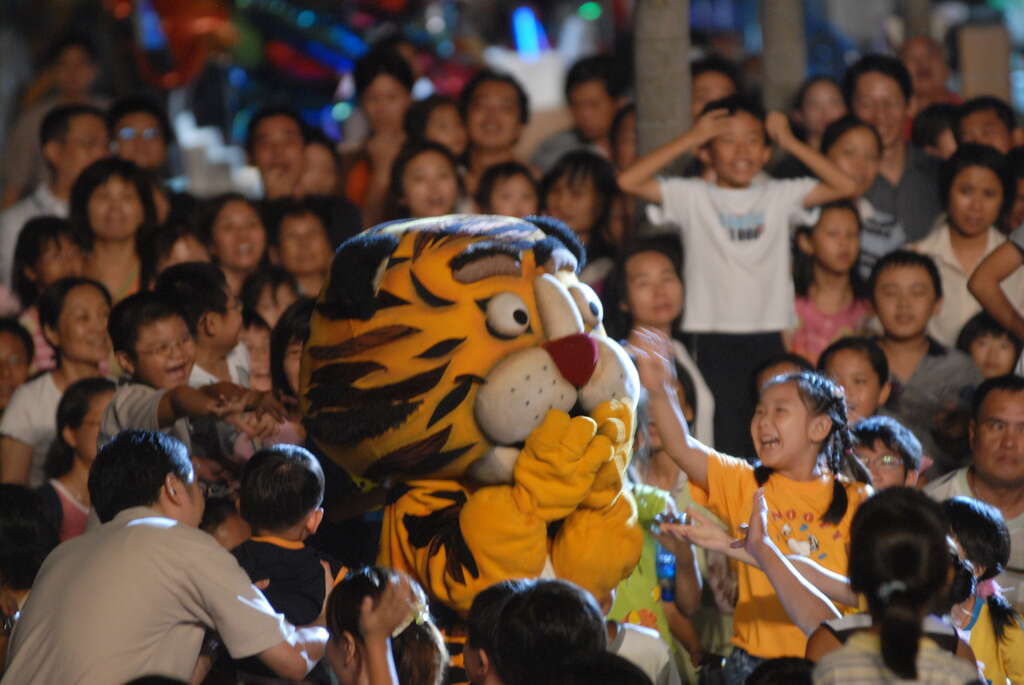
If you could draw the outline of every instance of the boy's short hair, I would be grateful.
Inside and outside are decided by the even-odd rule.
[[[401,84],[405,90],[411,92],[415,82],[415,78],[409,63],[396,50],[384,47],[371,50],[356,62],[353,75],[357,98],[361,98],[367,89],[378,76],[385,75],[390,76]]]
[[[62,141],[69,131],[71,119],[84,115],[94,116],[105,124],[104,113],[98,108],[88,104],[68,104],[54,107],[43,117],[39,130],[39,139],[41,148],[53,140]]]
[[[509,579],[495,584],[483,590],[474,597],[467,616],[467,641],[470,646],[485,651],[492,656],[497,642],[497,633],[501,611],[511,597],[532,586],[534,581],[529,579]]]
[[[173,437],[160,432],[129,429],[121,432],[99,450],[89,474],[88,487],[93,507],[102,523],[110,521],[120,512],[133,506],[147,506],[157,502],[167,474],[172,474],[187,483],[193,479],[193,468],[185,445]]]
[[[242,469],[239,497],[239,508],[241,516],[256,530],[278,532],[300,523],[322,504],[324,492],[324,474],[319,462],[308,450],[297,445],[282,444],[259,450],[249,460]]]
[[[492,205],[491,196],[497,183],[516,176],[524,176],[530,183],[536,192],[539,205],[540,199],[540,188],[529,167],[519,161],[508,161],[493,165],[487,168],[480,179],[474,199],[479,207],[484,208],[490,211]]]
[[[152,292],[143,291],[126,297],[114,306],[108,317],[108,330],[114,352],[123,352],[133,359],[137,357],[135,348],[142,328],[160,320],[172,317],[180,318],[184,322],[184,317],[178,307]]]
[[[737,93],[742,91],[742,83],[738,66],[733,62],[729,60],[718,56],[713,55],[693,61],[690,66],[691,80],[691,84],[696,78],[705,73],[714,72],[721,74],[731,81]]]
[[[225,315],[229,304],[226,279],[220,268],[210,262],[187,262],[172,266],[161,273],[156,282],[154,290],[158,295],[168,301],[177,303],[184,319],[190,330],[195,334],[199,322],[204,314],[211,312]]]
[[[281,227],[285,219],[310,215],[318,220],[323,230],[326,240],[332,248],[337,246],[331,235],[329,217],[324,215],[321,204],[312,202],[305,198],[285,197],[264,202],[261,213],[268,234],[269,242],[273,245],[279,245]]]
[[[932,282],[937,300],[943,296],[941,278],[934,260],[930,256],[906,249],[900,249],[889,253],[881,258],[875,263],[869,276],[868,287],[870,299],[874,303],[875,295],[875,290],[879,276],[884,270],[894,267],[918,267],[924,269],[928,274]]]
[[[961,140],[960,125],[966,117],[978,112],[992,111],[1005,126],[1008,133],[1012,133],[1016,127],[1016,118],[1013,110],[1007,102],[995,96],[984,95],[969,99],[954,109],[955,117],[953,131],[958,144]]]
[[[957,106],[947,103],[934,103],[921,110],[913,119],[911,129],[911,143],[918,148],[935,147],[941,135],[947,130],[953,131],[955,137],[954,125],[959,121]]]
[[[886,448],[896,453],[901,459],[906,471],[916,471],[921,467],[922,453],[922,447],[920,442],[912,432],[895,419],[887,416],[871,416],[863,419],[854,424],[851,429],[857,444],[871,448],[876,441],[882,442]]]
[[[626,78],[619,60],[610,55],[594,55],[577,60],[569,70],[565,80],[564,93],[567,101],[577,86],[590,81],[600,81],[611,98],[618,98],[626,89]]]
[[[306,140],[307,129],[301,117],[293,107],[283,104],[271,104],[258,108],[250,119],[246,128],[245,141],[245,147],[247,154],[251,155],[257,128],[264,120],[277,116],[283,116],[295,121],[305,144]]]
[[[738,94],[734,94],[707,103],[701,111],[701,115],[717,109],[725,109],[730,117],[739,112],[746,112],[763,124],[766,118],[766,112],[759,102],[752,98]]]
[[[852,107],[852,100],[859,78],[868,73],[878,73],[896,81],[907,103],[909,103],[913,93],[912,79],[909,72],[903,63],[897,58],[892,56],[879,54],[869,54],[862,57],[846,70],[843,85],[843,90],[848,106]]]
[[[975,340],[984,336],[1007,337],[1014,347],[1014,359],[1019,358],[1024,347],[1024,343],[1015,335],[986,312],[982,311],[975,315],[963,326],[956,342],[956,348],[966,354],[970,354],[970,347]]]
[[[529,97],[522,85],[515,77],[509,74],[488,69],[484,69],[477,73],[464,87],[460,96],[459,103],[460,113],[465,120],[476,89],[487,82],[497,82],[511,85],[516,91],[520,122],[525,125],[528,121],[530,113],[529,102]]]
[[[851,114],[847,114],[832,122],[825,128],[820,145],[820,150],[823,155],[827,155],[830,150],[842,136],[851,130],[858,128],[864,128],[872,134],[877,144],[879,151],[884,147],[880,136],[876,128],[869,123],[862,120]]]
[[[253,328],[265,330],[269,333],[271,328],[264,318],[257,312],[250,309],[243,308],[242,315],[242,321],[243,329],[248,329]]]
[[[144,95],[134,95],[119,99],[113,103],[106,113],[106,122],[111,140],[115,140],[117,136],[116,126],[119,120],[130,114],[139,113],[146,113],[156,119],[161,132],[162,137],[167,144],[173,143],[175,139],[173,130],[170,124],[166,109],[155,100]]]
[[[828,364],[832,357],[844,350],[853,350],[862,353],[867,359],[879,379],[880,386],[890,381],[890,372],[887,357],[878,343],[870,337],[847,336],[837,340],[827,347],[821,354],[818,361],[818,371],[824,375]]]
[[[497,674],[506,685],[533,685],[550,670],[577,657],[604,651],[607,646],[607,634],[604,618],[595,600],[589,593],[570,582],[558,579],[540,579],[528,588],[510,597],[502,608],[497,633],[496,651],[493,657]]]

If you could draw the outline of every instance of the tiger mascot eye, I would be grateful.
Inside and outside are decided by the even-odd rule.
[[[602,599],[635,567],[643,544],[634,502],[622,483],[630,455],[639,382],[626,351],[603,333],[601,303],[593,291],[577,279],[584,250],[568,228],[554,220],[455,215],[381,224],[345,242],[337,251],[328,281],[316,305],[302,362],[300,400],[309,437],[362,486],[391,482],[394,501],[385,508],[378,563],[410,573],[436,599],[463,614],[479,591],[504,579],[555,576],[575,582]]]

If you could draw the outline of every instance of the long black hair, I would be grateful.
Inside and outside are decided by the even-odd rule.
[[[845,397],[841,389],[826,377],[814,372],[805,371],[777,376],[767,382],[761,392],[774,385],[793,382],[803,403],[813,416],[826,416],[831,422],[830,429],[821,446],[819,454],[824,458],[826,466],[833,475],[833,494],[831,502],[822,517],[823,522],[837,525],[845,516],[849,504],[845,488],[840,480],[840,475],[847,475],[862,483],[870,483],[870,475],[864,467],[853,455],[853,437],[848,424]],[[755,479],[759,486],[763,486],[774,471],[759,462],[754,471]]]
[[[603,256],[615,257],[615,250],[610,227],[613,203],[619,192],[614,168],[609,161],[597,153],[587,150],[574,150],[563,155],[542,178],[540,197],[542,207],[547,210],[548,196],[556,182],[564,178],[572,188],[582,183],[592,182],[599,204],[594,223],[589,235],[589,243],[586,247],[587,259],[589,263]]]
[[[116,384],[105,377],[93,377],[79,380],[70,385],[64,393],[58,405],[56,417],[56,435],[46,455],[44,468],[47,478],[56,479],[68,473],[73,466],[75,451],[64,439],[63,432],[65,428],[79,429],[89,411],[93,398],[106,392],[115,392]]]

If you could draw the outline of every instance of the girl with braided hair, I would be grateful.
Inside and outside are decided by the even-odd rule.
[[[691,436],[672,387],[671,355],[665,335],[646,329],[637,332],[633,347],[641,382],[648,391],[650,412],[662,435],[665,448],[687,475],[693,497],[728,526],[733,537],[742,537],[739,529],[751,519],[755,491],[762,489],[767,509],[765,534],[786,554],[801,555],[838,574],[846,573],[850,522],[857,507],[870,495],[868,473],[852,458],[852,438],[847,423],[845,399],[840,388],[826,378],[812,372],[787,374],[770,379],[763,387],[750,429],[759,462],[753,465],[744,460],[718,453]],[[738,598],[734,618],[733,652],[726,663],[725,676],[728,683],[742,683],[762,660],[787,656],[804,656],[806,634],[792,622],[767,576],[758,567],[742,563],[738,569]]]

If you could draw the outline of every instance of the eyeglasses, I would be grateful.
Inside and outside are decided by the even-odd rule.
[[[889,454],[883,454],[873,458],[864,457],[860,457],[861,462],[870,469],[874,464],[883,469],[896,469],[904,466],[903,460],[897,456]]]
[[[158,128],[150,127],[139,129],[125,126],[117,130],[117,138],[120,140],[132,140],[138,138],[146,140],[152,140],[162,136],[161,132]]]
[[[193,339],[190,335],[175,341],[170,341],[155,345],[148,348],[139,350],[139,354],[146,356],[164,357],[169,356],[172,352],[184,349],[188,349],[193,343]]]

